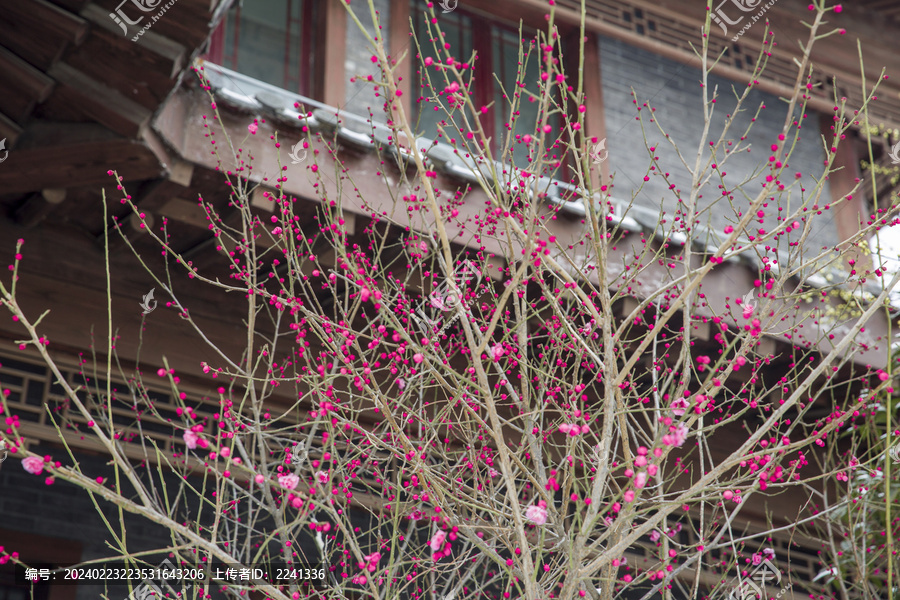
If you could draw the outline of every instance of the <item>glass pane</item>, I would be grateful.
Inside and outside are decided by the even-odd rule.
[[[439,123],[449,137],[457,137],[458,131],[448,118],[447,110],[452,108],[446,100],[446,95],[442,93],[448,84],[443,73],[433,66],[425,67],[426,71],[419,74],[417,93],[417,133],[426,137],[447,142],[439,133]],[[471,17],[458,13],[442,14],[438,23],[444,36],[439,43],[432,42],[427,22],[428,15],[420,9],[418,13],[416,36],[421,49],[422,61],[429,57],[436,63],[447,55],[444,50],[436,51],[435,45],[441,46],[446,43],[450,44],[450,52],[454,59],[468,62],[472,55],[473,49]],[[453,121],[458,125],[462,125],[464,121],[458,110],[453,110]],[[436,24],[431,24],[432,35],[437,36]],[[469,114],[469,123],[473,117]],[[429,88],[429,77],[432,84]]]
[[[540,101],[538,95],[540,91],[540,57],[533,33],[523,30],[521,62],[519,56],[520,39],[518,32],[495,26],[492,31],[492,47],[496,77],[494,85],[496,151],[500,153],[508,144],[513,158],[508,155],[501,156],[504,162],[512,162],[522,169],[529,165],[529,156],[522,136],[529,135],[535,138],[540,116]],[[545,147],[551,147],[559,132],[558,119],[554,114],[547,122],[553,127],[552,132],[546,135],[547,141]],[[516,114],[512,114],[512,103],[517,103]],[[524,89],[516,84],[520,79]]]
[[[45,381],[41,380],[29,380],[26,393],[26,403],[35,406],[41,406],[43,403],[44,395]]]
[[[303,0],[268,0],[264,2],[245,2],[242,7],[235,6],[228,14],[225,22],[223,66],[285,89],[296,92],[302,92],[300,78],[309,79],[308,73],[302,74],[301,69],[307,69],[315,62],[303,60],[302,32]]]

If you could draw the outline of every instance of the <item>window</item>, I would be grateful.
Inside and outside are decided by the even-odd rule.
[[[209,61],[295,93],[312,98],[319,98],[320,86],[319,75],[314,67],[320,63],[316,41],[322,3],[311,0],[267,0],[235,3],[212,36],[210,44]]]
[[[467,111],[464,117],[471,123],[477,117],[491,140],[491,150],[496,158],[510,161],[508,156],[500,157],[498,153],[503,150],[511,133],[512,162],[523,168],[528,166],[529,160],[523,138],[527,134],[534,135],[540,115],[540,102],[528,93],[537,94],[540,88],[540,57],[537,45],[537,32],[524,26],[520,32],[518,27],[490,20],[460,8],[450,13],[440,14],[438,23],[444,36],[440,44],[449,44],[449,51],[454,58],[466,62],[466,81],[471,83],[471,98],[476,109],[493,104],[487,111],[473,116]],[[425,74],[418,75],[416,98],[421,98],[417,103],[418,130],[423,136],[450,143],[439,135],[439,124],[449,138],[459,133],[447,119],[446,109],[451,107],[443,90],[447,85],[440,71],[435,69],[428,72],[433,88],[429,88]],[[422,60],[429,58],[437,62],[439,56],[429,34],[428,13],[418,1],[414,6],[417,39],[421,48]],[[548,148],[559,132],[560,115],[552,115],[548,122],[553,128]],[[515,130],[510,131],[510,100],[518,102]],[[519,89],[516,84],[521,70],[524,89]],[[457,125],[463,124],[463,115],[453,117]],[[477,57],[474,70],[470,65],[473,53]],[[520,39],[522,43],[522,63],[519,59]],[[437,34],[433,24],[431,31]]]

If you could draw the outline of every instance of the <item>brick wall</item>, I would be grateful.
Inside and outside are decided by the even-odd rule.
[[[23,542],[31,534],[79,542],[82,547],[81,561],[116,556],[107,546],[107,541],[112,542],[114,538],[101,518],[87,493],[66,482],[57,480],[51,485],[45,485],[46,471],[39,476],[31,475],[22,468],[20,459],[10,454],[0,468],[0,512],[4,517],[3,528],[21,532]],[[124,521],[129,550],[133,552],[150,550],[167,545],[169,538],[163,529],[138,516],[125,512]],[[111,471],[100,457],[76,455],[85,474],[109,476]],[[78,584],[77,600],[96,600],[104,590],[102,585]],[[100,499],[97,503],[117,533],[121,534],[119,514],[114,506]],[[40,454],[48,454],[66,465],[71,461],[61,449],[36,444],[30,448]],[[128,590],[124,586],[110,589],[110,599],[125,598]],[[8,553],[17,549],[16,539],[0,541]]]
[[[704,125],[703,114],[700,60],[680,63],[610,38],[601,37],[600,48],[601,70],[610,173],[615,174],[614,195],[624,200],[634,197],[637,204],[658,210],[661,204],[670,223],[677,206],[675,196],[662,177],[651,176],[648,182],[643,181],[650,162],[631,92],[633,87],[640,105],[646,102],[657,108],[655,115],[672,140],[676,141],[688,165],[693,168]],[[743,152],[729,158],[724,168],[729,189],[766,162],[770,154],[769,148],[777,139],[785,120],[788,106],[773,95],[753,90],[726,138],[738,143],[760,104],[766,105],[745,142],[752,145],[750,152]],[[795,172],[803,173],[801,181],[809,192],[816,186],[810,175],[821,175],[825,154],[820,142],[819,115],[807,110],[800,141],[790,160],[787,181],[793,181]],[[651,123],[648,109],[644,108],[642,113],[647,140],[657,148],[659,163],[686,199],[690,196],[691,177],[655,123]],[[709,76],[710,88],[718,87],[719,94],[709,134],[703,143],[717,139],[736,102],[732,88],[742,94],[743,86],[720,77]],[[810,251],[836,245],[839,240],[834,221],[822,214],[806,248]],[[711,227],[720,233],[727,224],[729,213],[734,220],[734,213],[726,202],[721,202],[711,216]],[[705,187],[698,206],[705,207],[722,196],[716,179]],[[749,200],[735,194],[735,207],[749,206]],[[830,192],[826,181],[821,204],[830,202]],[[755,182],[745,187],[748,194],[760,190],[759,184]],[[768,217],[777,213],[778,207],[771,202],[766,210]],[[767,218],[764,226],[772,230],[773,219]],[[800,201],[796,192],[791,204]],[[708,225],[705,215],[700,224]]]

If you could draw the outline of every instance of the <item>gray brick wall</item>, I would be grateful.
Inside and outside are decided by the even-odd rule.
[[[703,127],[703,114],[700,59],[685,63],[677,62],[613,39],[602,37],[600,45],[602,82],[610,173],[615,174],[614,196],[629,201],[634,195],[636,204],[658,210],[661,204],[670,223],[677,206],[674,191],[669,189],[662,177],[650,176],[650,181],[643,182],[650,161],[631,94],[632,87],[640,104],[647,102],[656,108],[655,116],[678,146],[688,165],[693,166]],[[766,105],[745,142],[751,143],[751,151],[732,156],[725,165],[726,182],[730,188],[765,163],[770,155],[769,146],[777,140],[787,112],[787,106],[775,96],[753,90],[726,138],[737,143],[762,102]],[[803,173],[801,181],[807,190],[815,188],[811,175],[821,176],[825,155],[819,139],[819,115],[808,110],[800,141],[788,164],[790,176],[786,180],[793,181],[795,172]],[[654,122],[650,124],[648,108],[642,111],[647,140],[657,148],[656,155],[664,172],[668,172],[685,199],[690,196],[691,177]],[[717,138],[737,101],[731,87],[742,94],[743,86],[720,77],[710,76],[710,87],[718,86],[719,95],[707,142]],[[834,246],[839,240],[834,221],[824,213],[816,219],[816,236],[806,245],[807,250],[820,249],[823,245]],[[711,213],[711,227],[721,233],[729,215],[734,219],[734,212],[726,202],[719,202]],[[704,208],[722,196],[715,179],[702,190],[703,198],[697,203]],[[764,227],[771,231],[778,206],[770,202]],[[745,208],[749,200],[735,193],[735,207]],[[755,181],[746,187],[747,194],[760,190],[760,184]],[[830,202],[830,193],[826,184],[822,204]],[[790,203],[795,206],[799,199],[796,194]],[[704,217],[700,224],[708,225]]]
[[[4,528],[22,532],[24,537],[30,534],[81,542],[82,550],[81,561],[114,557],[117,553],[108,546],[115,546],[115,537],[109,530],[86,492],[64,481],[57,480],[51,485],[46,485],[47,470],[38,476],[31,475],[22,468],[20,459],[10,454],[0,469],[0,512],[4,517]],[[165,529],[140,516],[125,511],[123,520],[130,552],[157,550],[171,544],[171,539]],[[96,600],[107,591],[110,600],[125,600],[128,592],[126,586],[113,586],[105,590],[104,586],[79,583],[76,600]],[[113,472],[99,456],[75,454],[84,474],[91,476],[101,475],[113,482]],[[97,501],[106,520],[111,523],[117,535],[121,535],[120,517],[117,507],[99,497]],[[42,455],[48,454],[66,464],[71,462],[62,449],[38,446],[32,449]],[[216,586],[210,586],[211,600],[224,600],[225,596]],[[15,540],[5,545],[7,553],[16,550]],[[171,494],[178,486],[173,478],[168,488]],[[150,562],[154,567],[161,559]],[[193,505],[192,516],[198,513]],[[200,485],[199,479],[192,484]]]
[[[49,486],[45,484],[47,471],[38,476],[31,475],[22,468],[20,459],[10,454],[0,469],[0,514],[4,515],[4,528],[23,532],[23,538],[29,534],[79,541],[82,545],[82,561],[115,556],[114,552],[107,547],[107,541],[113,542],[113,537],[99,515],[87,493],[66,482],[59,480]],[[144,519],[126,512],[124,518],[129,550],[136,552],[155,549],[167,545],[169,538],[164,530]],[[93,456],[77,456],[85,474],[108,476],[111,472],[103,460]],[[96,600],[104,590],[102,585],[78,584],[77,600]],[[118,512],[113,505],[100,499],[98,503],[107,519],[120,533]],[[35,446],[34,451],[40,454],[47,454],[68,464],[69,460],[60,449]],[[126,598],[127,587],[110,587],[110,599]],[[7,545],[7,551],[16,550],[14,542]]]
[[[384,100],[382,95],[376,97],[372,82],[367,81],[365,76],[370,75],[377,81],[381,79],[380,70],[370,61],[373,53],[370,43],[354,21],[348,17],[347,24],[347,39],[345,64],[346,100],[345,109],[355,114],[367,117],[370,111],[374,114],[374,120],[381,122],[385,122],[385,114],[383,108]],[[382,38],[387,46],[389,36],[390,0],[375,0],[375,5],[381,25],[380,35],[375,32],[368,9],[360,7],[354,9],[356,14],[370,36]],[[355,78],[354,82],[350,83],[349,78]]]

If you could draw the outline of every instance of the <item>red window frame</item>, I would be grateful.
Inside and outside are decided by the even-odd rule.
[[[453,12],[459,16],[467,18],[471,26],[472,45],[477,55],[477,68],[473,69],[472,90],[472,102],[476,108],[490,105],[496,100],[494,74],[502,64],[496,64],[500,57],[494,57],[494,45],[495,31],[499,29],[519,36],[519,27],[507,21],[490,17],[482,13],[459,7]],[[505,100],[503,104],[493,104],[486,113],[477,112],[477,117],[483,129],[491,139],[491,151],[495,157],[501,148],[502,139],[498,139],[497,131],[502,130],[504,139],[508,130],[501,125],[505,123],[509,104]],[[413,2],[412,12],[420,35],[419,43],[423,46],[431,43],[424,33],[428,30],[419,24],[424,15],[430,14],[420,4]],[[539,29],[523,22],[523,35],[526,42],[533,38]],[[418,73],[415,78],[417,94],[422,92],[421,79]],[[539,59],[539,49],[532,49],[530,59],[532,61]],[[451,50],[458,49],[459,40],[450,40]],[[423,105],[417,103],[414,109],[418,115]],[[468,60],[468,55],[457,58]],[[507,88],[506,93],[515,93]]]
[[[322,75],[315,67],[320,64],[315,42],[316,34],[324,29],[320,26],[322,22],[322,11],[317,9],[317,0],[285,0],[286,5],[283,74],[284,89],[312,99],[320,99],[323,85]],[[235,8],[235,26],[233,31],[228,31],[228,17],[223,18],[221,22],[211,35],[207,53],[205,57],[209,61],[235,70],[238,63],[241,19],[241,7],[236,3]],[[300,36],[300,60],[296,61],[296,72],[292,72],[291,64],[292,51],[291,34],[296,31]],[[228,35],[233,36],[232,51],[227,57],[225,52]],[[294,17],[294,6],[298,2],[300,7],[300,16]]]

